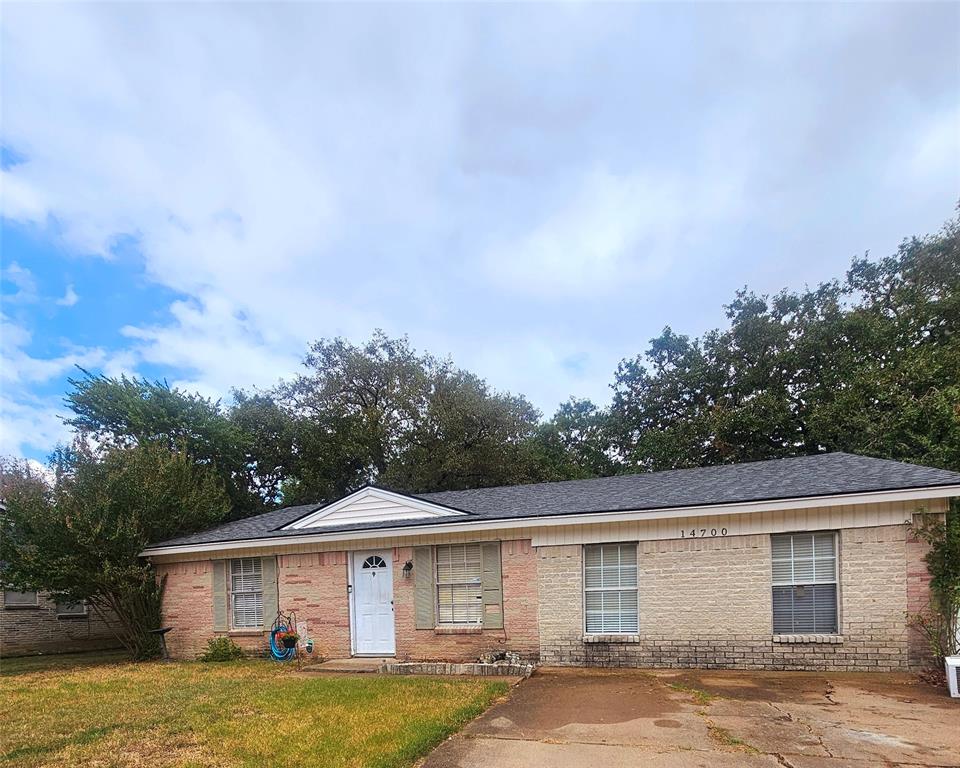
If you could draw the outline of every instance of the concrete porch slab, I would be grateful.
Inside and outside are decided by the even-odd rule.
[[[363,673],[377,673],[382,665],[388,662],[393,662],[394,658],[360,657],[351,657],[339,659],[331,659],[321,663],[311,665],[303,670],[312,672]]]

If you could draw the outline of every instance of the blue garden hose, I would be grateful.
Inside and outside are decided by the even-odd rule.
[[[288,630],[283,624],[275,627],[271,630],[269,645],[272,658],[278,661],[286,661],[294,658],[296,652],[296,648],[285,648],[281,642],[277,640],[277,635]]]

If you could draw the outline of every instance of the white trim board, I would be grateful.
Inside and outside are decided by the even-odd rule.
[[[465,532],[642,521],[663,519],[748,514],[799,509],[905,501],[919,501],[960,496],[960,485],[938,487],[788,499],[653,510],[627,510],[614,512],[588,513],[502,519],[483,519],[451,520],[447,523],[414,525],[372,529],[307,533],[295,536],[281,536],[147,548],[140,554],[145,557],[191,553],[204,553],[276,546],[290,546],[324,542],[359,541],[389,537],[411,537],[443,533],[460,533]]]
[[[293,530],[310,529],[349,524],[383,522],[457,516],[468,516],[467,513],[375,487],[367,487],[359,490],[339,500],[317,510],[285,526],[280,530]]]

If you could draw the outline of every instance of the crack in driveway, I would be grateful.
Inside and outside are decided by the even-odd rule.
[[[807,730],[810,735],[817,740],[819,745],[823,750],[829,758],[835,757],[833,753],[824,741],[821,733],[815,732],[813,726],[804,720],[794,716],[791,712],[772,702],[765,702],[771,707],[785,717],[788,721],[796,723]]]

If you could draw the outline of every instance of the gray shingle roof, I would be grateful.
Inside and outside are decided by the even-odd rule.
[[[426,524],[463,523],[469,520],[493,520],[630,510],[645,511],[744,502],[837,495],[960,484],[960,473],[905,463],[841,453],[832,453],[784,459],[591,479],[418,494],[416,498],[467,512],[472,518],[406,520],[399,524],[404,527]],[[317,534],[318,529],[278,530],[324,505],[319,503],[281,509],[154,545],[171,546]],[[396,527],[397,523],[365,523],[323,527],[323,533]]]

